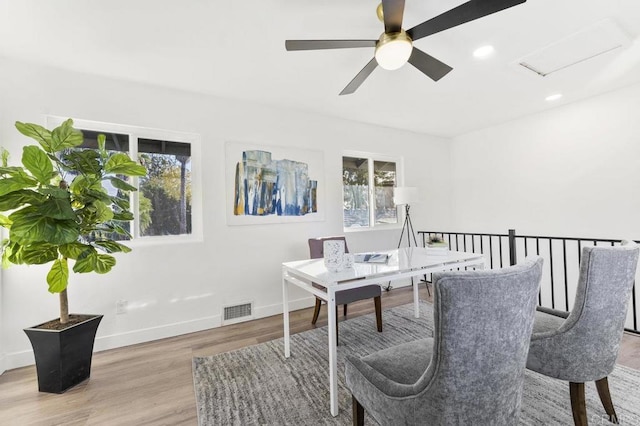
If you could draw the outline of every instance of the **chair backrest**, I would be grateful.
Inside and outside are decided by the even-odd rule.
[[[597,380],[608,375],[614,368],[625,323],[630,296],[634,283],[640,247],[632,243],[627,245],[612,247],[584,247],[582,252],[578,284],[574,304],[571,312],[557,332],[563,334],[563,352],[570,355],[576,360],[574,367],[566,366],[568,370],[575,370],[575,377],[583,376],[586,381]]]
[[[430,365],[416,384],[417,392],[422,386],[429,401],[415,406],[427,418],[440,420],[436,424],[479,424],[508,425],[517,424],[520,408],[525,368],[542,271],[543,258],[535,256],[518,265],[495,270],[475,271],[458,271],[433,274],[434,292],[434,347]]]
[[[324,256],[324,241],[333,240],[339,240],[344,241],[345,245],[345,253],[349,253],[345,236],[332,236],[334,237],[311,238],[308,240],[310,252],[310,259],[323,258]]]

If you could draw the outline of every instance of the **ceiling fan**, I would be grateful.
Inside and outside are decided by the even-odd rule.
[[[387,70],[393,70],[399,68],[408,62],[436,82],[451,71],[453,68],[413,46],[413,42],[422,38],[526,2],[526,0],[471,0],[405,31],[402,27],[405,0],[382,0],[377,10],[378,18],[384,22],[384,31],[378,40],[285,40],[285,46],[288,51],[350,48],[367,47],[375,47],[375,55],[355,77],[342,91],[339,95],[353,94],[378,65]]]

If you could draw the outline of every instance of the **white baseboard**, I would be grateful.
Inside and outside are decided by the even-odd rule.
[[[176,336],[205,330],[220,327],[223,319],[218,315],[199,319],[136,330],[105,336],[97,336],[94,346],[94,351],[97,352]],[[35,364],[33,350],[28,350],[5,354],[0,359],[0,374],[4,371]],[[256,308],[252,319],[258,319],[282,313],[282,303],[275,304]],[[311,297],[289,301],[290,311],[309,307],[313,305],[315,299]]]
[[[255,308],[255,318],[262,318],[275,315],[282,314],[283,312],[283,307],[281,302],[276,304],[258,307]],[[315,301],[315,296],[309,296],[301,299],[291,300],[289,302],[289,310],[292,311],[307,308],[314,305]]]

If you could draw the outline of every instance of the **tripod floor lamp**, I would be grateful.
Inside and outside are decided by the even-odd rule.
[[[413,246],[417,246],[417,242],[410,215],[410,204],[418,201],[418,188],[414,187],[396,187],[394,190],[394,195],[393,200],[395,205],[398,206],[404,205],[405,211],[405,216],[401,234],[398,244],[398,249],[402,244],[402,240],[406,231],[407,244],[409,248],[412,246],[411,242],[413,241]]]
[[[414,187],[395,187],[393,199],[395,205],[400,206],[404,205],[405,213],[404,221],[398,245],[399,249],[401,244],[406,231],[407,246],[411,247],[413,242],[413,246],[417,246],[417,242],[410,215],[410,204],[418,201],[418,188]],[[385,289],[388,292],[392,287],[390,281]],[[412,285],[413,283],[413,277],[412,279]]]

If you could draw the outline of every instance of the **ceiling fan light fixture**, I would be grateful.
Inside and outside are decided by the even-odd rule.
[[[380,22],[384,22],[384,15],[383,6],[381,2],[377,7],[376,10],[376,14]]]
[[[409,59],[413,48],[411,39],[403,29],[402,31],[393,33],[383,33],[380,38],[376,46],[375,53],[375,59],[379,66],[387,70],[396,70],[403,66]]]

